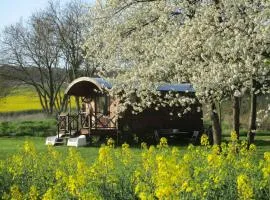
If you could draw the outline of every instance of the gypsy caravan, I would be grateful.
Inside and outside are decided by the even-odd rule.
[[[146,109],[142,112],[137,114],[133,114],[132,109],[128,108],[124,113],[117,114],[118,100],[114,97],[110,96],[109,92],[112,86],[109,82],[102,78],[81,77],[70,83],[65,92],[65,100],[68,102],[71,96],[81,99],[81,111],[74,114],[70,109],[67,113],[62,113],[58,116],[57,131],[57,136],[47,137],[46,144],[54,145],[66,143],[70,146],[86,146],[93,136],[106,137],[110,137],[115,138],[117,142],[122,142],[130,140],[134,134],[142,141],[148,140],[153,142],[158,141],[161,136],[173,136],[186,135],[187,137],[196,139],[203,130],[202,111],[196,109],[201,106],[198,101],[191,107],[191,111],[181,117],[181,118],[176,115],[171,115],[172,112],[177,112],[181,107],[165,107],[158,110],[151,108]],[[168,84],[159,86],[157,89],[163,95],[169,92],[179,93],[179,95],[187,95],[195,98],[195,92],[191,84]]]
[[[75,80],[71,83],[69,85],[65,91],[64,101],[69,102],[68,104],[70,105],[70,97],[73,96],[79,98],[81,102],[81,109],[78,113],[73,113],[69,106],[68,112],[63,112],[58,116],[57,129],[57,136],[48,137],[45,144],[51,145],[62,144],[67,143],[68,146],[86,146],[91,136],[104,136],[113,137],[117,139],[118,137],[117,121],[114,110],[114,105],[112,99],[109,95],[108,91],[112,88],[111,84],[105,80],[101,78],[82,77]]]

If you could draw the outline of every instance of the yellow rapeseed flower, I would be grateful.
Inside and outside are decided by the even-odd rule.
[[[251,181],[246,175],[242,174],[237,177],[237,183],[238,195],[240,199],[246,200],[253,199],[253,189],[251,185]]]
[[[188,182],[186,181],[184,181],[181,187],[181,188],[184,192],[188,186]]]
[[[180,153],[178,148],[177,147],[173,147],[172,150],[172,155],[176,157],[176,156],[180,155],[178,154]]]
[[[25,143],[24,141],[23,149],[24,153],[28,154],[32,156],[36,155],[36,150],[34,144],[31,142],[26,141]]]
[[[58,180],[65,176],[65,174],[62,170],[58,169],[57,169],[55,173],[55,177],[57,181]]]
[[[210,145],[209,144],[208,136],[206,134],[202,134],[201,139],[201,145],[206,146]]]
[[[160,148],[164,148],[168,147],[167,139],[164,137],[163,136],[160,140],[160,142],[158,146]]]
[[[158,199],[170,199],[170,196],[171,198],[173,192],[173,188],[168,186],[161,186],[163,187],[159,187],[156,191],[155,193]]]
[[[265,152],[264,154],[264,158],[266,162],[270,162],[270,152]]]
[[[236,142],[238,139],[238,135],[237,137],[236,131],[232,131],[231,134],[231,140],[232,142]]]
[[[29,196],[30,200],[34,200],[38,199],[38,191],[36,187],[37,186],[31,186],[30,189]]]
[[[44,195],[43,194],[42,200],[54,200],[53,192],[52,188],[49,188]]]
[[[143,142],[141,144],[141,148],[143,149],[147,149],[147,143]]]
[[[10,190],[11,194],[11,200],[22,200],[23,199],[23,195],[20,191],[18,186],[17,185],[13,185],[13,187],[12,185]]]
[[[221,150],[219,146],[217,145],[213,145],[212,148],[212,153],[217,155],[220,154],[220,150]]]
[[[109,138],[107,141],[107,146],[112,147],[110,148],[114,148],[115,142],[112,138]]]
[[[131,161],[131,152],[129,148],[129,145],[126,143],[125,142],[122,146],[122,161],[125,166],[127,166]]]
[[[67,185],[69,190],[72,195],[76,195],[76,181],[73,176],[69,176],[68,181],[68,185]]]

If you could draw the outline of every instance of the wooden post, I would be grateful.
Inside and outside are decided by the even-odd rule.
[[[67,116],[68,120],[68,127],[69,135],[71,135],[71,122],[70,118],[71,116],[69,112],[68,114],[68,118]]]
[[[94,100],[95,114],[95,128],[97,128],[97,97],[95,97]]]
[[[91,130],[93,125],[92,122],[93,124],[92,120],[93,114],[93,109],[91,104],[91,100],[90,102],[90,106],[89,117],[89,135],[91,135]]]
[[[58,114],[57,121],[57,136],[59,140],[59,134],[60,130],[58,129],[60,129],[60,125],[59,120],[60,118]],[[61,121],[60,120],[60,122],[61,122]]]
[[[77,113],[76,120],[76,129],[77,127],[76,133],[78,133],[79,127],[79,113]]]
[[[83,116],[82,118],[83,114],[84,113],[79,113],[78,117],[79,115],[78,119],[80,122],[80,128],[83,128]]]
[[[69,109],[68,113],[71,113],[71,104],[70,95],[68,98]]]
[[[89,116],[89,128],[91,129],[93,125],[92,122],[93,113],[90,113]]]

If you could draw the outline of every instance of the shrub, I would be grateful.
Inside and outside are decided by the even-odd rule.
[[[31,121],[11,122],[1,122],[0,125],[0,136],[42,136],[55,135],[56,131],[56,124],[55,120],[45,120],[43,121]]]

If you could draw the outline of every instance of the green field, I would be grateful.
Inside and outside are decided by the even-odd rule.
[[[19,136],[21,137],[10,137],[4,136],[6,137],[0,137],[0,160],[6,159],[11,156],[15,153],[19,152],[23,145],[25,141],[30,141],[34,144],[38,152],[44,152],[47,150],[47,146],[45,144],[45,138],[43,137]],[[261,157],[264,152],[270,151],[270,131],[258,131],[258,132],[255,138],[255,143],[257,147],[258,153]],[[83,147],[77,148],[78,151],[85,160],[90,163],[97,157],[99,147],[95,147]],[[187,149],[188,143],[182,142],[178,142],[172,141],[170,145],[170,140],[168,145],[178,147],[183,153]],[[66,154],[69,148],[73,148],[74,147],[60,146],[56,146],[55,149],[60,152]],[[132,152],[135,154],[139,154],[140,150],[140,146],[138,143],[137,147],[132,147]],[[223,142],[230,142],[230,136],[228,135],[223,135]],[[241,140],[245,140],[244,132],[239,139]]]
[[[28,141],[33,142],[38,152],[44,152],[47,150],[47,146],[45,144],[45,138],[41,137],[0,137],[0,152],[1,152],[0,156],[0,160],[3,160],[11,156],[16,153],[20,152],[23,146],[24,142]],[[78,148],[78,150],[82,157],[87,161],[92,162],[97,155],[98,153],[98,148],[92,147],[80,147],[82,148]],[[60,152],[64,154],[68,153],[68,147],[64,146],[56,146],[55,149]]]
[[[45,138],[43,137],[29,137],[25,136],[27,137],[0,137],[0,160],[4,160],[10,157],[15,153],[19,153],[22,148],[24,143],[27,141],[32,142],[35,146],[38,152],[46,152],[47,148],[45,144]],[[91,147],[82,147],[76,148],[82,157],[89,163],[93,162],[96,158],[98,154],[98,152],[99,146],[95,147],[93,146]],[[65,155],[67,154],[70,148],[74,148],[75,147],[59,146],[55,146],[54,148]],[[140,145],[137,145],[137,147],[132,147],[132,151],[135,155],[140,153],[141,152]],[[186,150],[187,146],[188,145],[184,145],[180,147],[181,152]]]

